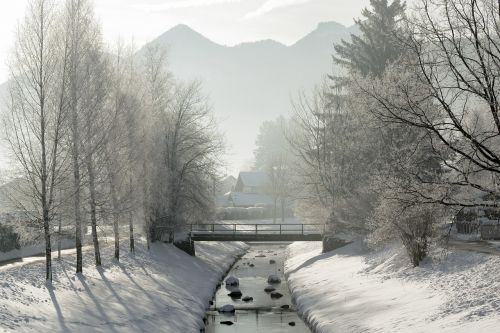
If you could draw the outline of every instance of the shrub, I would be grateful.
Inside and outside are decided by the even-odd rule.
[[[442,211],[438,206],[432,205],[416,205],[408,207],[404,207],[394,201],[382,200],[381,204],[376,208],[375,213],[369,224],[372,231],[369,237],[370,244],[377,244],[386,243],[391,240],[398,239],[402,242],[408,254],[410,260],[414,267],[419,265],[419,264],[427,254],[430,241],[436,233],[437,226],[442,216]]]
[[[0,252],[7,252],[16,249],[20,249],[20,244],[19,235],[13,230],[12,226],[6,225],[0,223]]]

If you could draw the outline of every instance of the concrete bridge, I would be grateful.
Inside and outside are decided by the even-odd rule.
[[[194,224],[190,225],[190,230],[189,234],[192,241],[287,241],[322,241],[325,229],[325,224],[271,224],[257,223],[253,224],[233,223],[212,223],[210,224]]]

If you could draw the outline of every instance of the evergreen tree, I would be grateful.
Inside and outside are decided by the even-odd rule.
[[[397,59],[402,54],[402,49],[396,37],[401,28],[399,24],[404,17],[405,13],[406,3],[399,0],[395,0],[389,5],[388,0],[370,0],[371,9],[366,8],[361,12],[365,19],[357,19],[356,23],[359,27],[361,31],[361,36],[351,35],[351,43],[342,39],[341,43],[334,46],[337,55],[333,57],[335,62],[352,71],[360,72],[364,76],[371,76],[380,77],[388,64]]]

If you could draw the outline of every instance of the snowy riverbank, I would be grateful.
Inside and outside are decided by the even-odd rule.
[[[248,245],[241,243],[211,243],[197,244],[197,257],[191,257],[171,245],[163,244],[154,244],[150,253],[145,250],[143,242],[139,242],[135,256],[129,255],[125,248],[120,263],[108,259],[112,257],[113,249],[111,244],[102,250],[103,265],[102,269],[95,269],[92,264],[93,256],[91,250],[84,255],[84,276],[74,275],[74,256],[65,256],[61,262],[54,261],[54,281],[50,289],[44,284],[44,262],[26,264],[0,271],[0,331],[33,332],[37,331],[96,332],[198,332],[203,326],[202,318],[219,281],[238,255],[243,254]]]
[[[451,251],[436,251],[418,268],[410,268],[403,249],[397,245],[379,252],[366,252],[358,242],[332,252],[321,254],[321,244],[316,242],[304,243],[297,242],[288,247],[288,255],[285,267],[288,282],[300,314],[317,333],[344,332],[496,332],[500,324],[500,281],[497,276],[500,265],[500,257],[486,254],[455,250]]]

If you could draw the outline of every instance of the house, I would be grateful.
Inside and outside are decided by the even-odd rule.
[[[263,207],[274,205],[274,200],[270,194],[269,196],[270,180],[266,173],[258,171],[253,172],[240,172],[233,190],[217,197],[216,201],[217,207],[238,207],[245,208],[258,206]]]
[[[219,182],[217,183],[216,188],[216,195],[221,196],[229,192],[234,191],[234,190],[237,180],[234,176],[230,175],[229,175]]]
[[[256,194],[264,194],[268,193],[270,188],[271,184],[269,177],[266,172],[256,171],[254,172],[240,172],[235,186],[234,191],[237,192]]]

